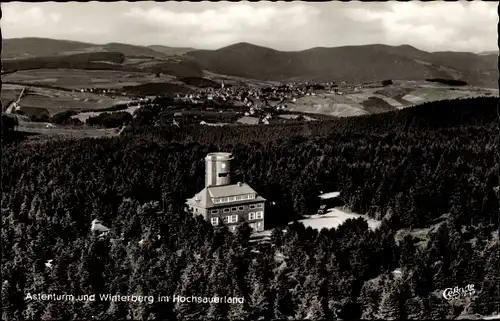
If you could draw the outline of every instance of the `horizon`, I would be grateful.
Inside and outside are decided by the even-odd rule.
[[[348,2],[310,3],[293,1],[284,3],[250,2],[187,3],[177,2],[158,3],[146,1],[139,3],[118,2],[110,3],[91,2],[87,3],[1,3],[3,14],[1,21],[4,39],[28,38],[43,38],[99,44],[120,43],[141,46],[161,45],[176,48],[193,48],[203,50],[215,50],[239,43],[248,43],[280,51],[301,51],[318,47],[331,48],[379,44],[390,46],[409,45],[425,52],[439,52],[446,51],[480,53],[497,50],[497,4],[490,2],[397,2],[375,3]]]
[[[390,45],[378,43],[372,43],[356,45],[337,46],[335,47],[318,46],[304,49],[300,50],[281,50],[274,48],[257,44],[242,41],[227,45],[223,47],[212,49],[189,47],[194,50],[219,50],[228,47],[240,44],[245,44],[260,47],[271,49],[280,52],[298,52],[310,50],[315,49],[329,49],[340,48],[353,47],[376,46],[401,47],[408,46],[418,50],[431,53],[442,52],[469,53],[477,54],[481,54],[485,52],[490,52],[494,51],[498,54],[499,50],[488,50],[479,52],[465,51],[455,51],[451,50],[441,51],[427,51],[416,46],[406,43],[401,44],[397,45]],[[61,41],[72,42],[85,43],[85,44],[101,46],[113,44],[131,45],[132,46],[145,47],[160,46],[172,48],[188,48],[186,47],[176,47],[168,45],[162,44],[136,45],[136,44],[112,41],[113,42],[99,43],[94,43],[82,41],[67,39],[48,38],[42,37],[22,37],[18,38],[4,38],[3,40],[23,40],[29,39],[48,40]]]

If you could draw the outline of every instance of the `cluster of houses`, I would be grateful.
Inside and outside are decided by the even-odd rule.
[[[226,87],[223,82],[220,88],[205,88],[199,89],[192,93],[183,95],[177,94],[175,98],[190,103],[197,104],[209,101],[227,102],[234,106],[254,108],[261,108],[270,107],[278,110],[282,110],[286,109],[289,103],[294,103],[300,98],[306,96],[314,96],[328,93],[333,94],[342,95],[348,93],[359,92],[363,85],[354,86],[343,82],[338,85],[332,82],[325,83],[293,82],[293,83],[274,85],[262,88],[254,88],[242,86],[236,86]]]
[[[215,106],[221,106],[216,109],[224,109],[224,106],[244,110],[244,114],[236,123],[253,125],[256,124],[269,124],[273,117],[274,111],[286,111],[293,104],[297,102],[300,98],[310,96],[319,96],[329,94],[343,95],[360,91],[362,85],[353,86],[343,82],[337,84],[333,82],[320,83],[306,82],[293,82],[282,84],[270,85],[266,87],[253,87],[241,85],[236,86],[225,85],[223,81],[219,87],[199,88],[187,94],[178,93],[174,95],[174,100],[194,105],[202,105],[213,102]],[[106,95],[113,94],[121,94],[115,90],[110,89],[84,88],[81,92],[89,92]],[[151,104],[155,97],[151,96],[142,98],[133,101],[143,105]],[[171,121],[174,126],[180,126],[179,119],[183,116],[180,111]],[[212,126],[222,126],[226,123],[210,123],[201,119],[199,125]],[[214,109],[206,106],[205,110],[210,110]],[[163,122],[158,122],[158,126]]]

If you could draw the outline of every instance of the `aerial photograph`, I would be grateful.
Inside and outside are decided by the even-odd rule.
[[[498,3],[478,1],[388,2],[152,2],[92,2],[1,2],[1,95],[2,117],[1,162],[1,279],[2,321],[27,320],[230,320],[500,320],[500,141]]]

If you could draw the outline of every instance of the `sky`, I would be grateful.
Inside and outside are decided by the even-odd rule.
[[[190,47],[200,49],[216,49],[240,42],[246,42],[285,51],[303,50],[315,47],[331,47],[372,44],[402,45],[406,44],[428,51],[460,51],[477,52],[497,50],[497,3],[480,1],[466,2],[387,2],[383,3],[339,2],[308,3],[302,2],[164,2],[142,2],[34,3],[13,2],[1,4],[2,12],[1,26],[3,38],[39,37],[72,40],[100,44],[116,42],[140,45],[163,45],[173,47]]]

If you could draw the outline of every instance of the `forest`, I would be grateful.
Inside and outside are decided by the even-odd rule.
[[[38,143],[17,141],[3,146],[2,170],[2,281],[2,320],[154,320],[383,319],[450,319],[469,314],[487,315],[499,313],[499,242],[498,235],[499,135],[497,109],[498,97],[435,102],[388,113],[304,123],[224,127],[180,126],[151,126],[151,113],[140,113],[121,136],[110,138],[90,138]],[[266,214],[266,229],[273,229],[270,244],[252,244],[248,225],[242,224],[234,235],[224,226],[215,229],[207,222],[184,211],[184,201],[204,187],[204,155],[214,151],[229,151],[235,156],[232,169],[273,205]],[[312,230],[295,221],[317,209],[320,184],[327,184],[342,192],[342,199],[351,210],[383,221],[378,229],[370,230],[364,218],[350,220],[335,229]],[[97,301],[39,301],[26,299],[26,293],[154,295],[213,296],[244,297],[244,304],[211,303],[203,304],[165,302],[143,303]],[[442,298],[444,288],[474,284],[477,294],[472,298],[449,302]],[[110,235],[100,238],[89,231],[94,217],[110,228]],[[423,242],[411,233],[400,239],[395,236],[403,229],[416,230],[430,228]],[[392,272],[400,268],[399,277]]]

